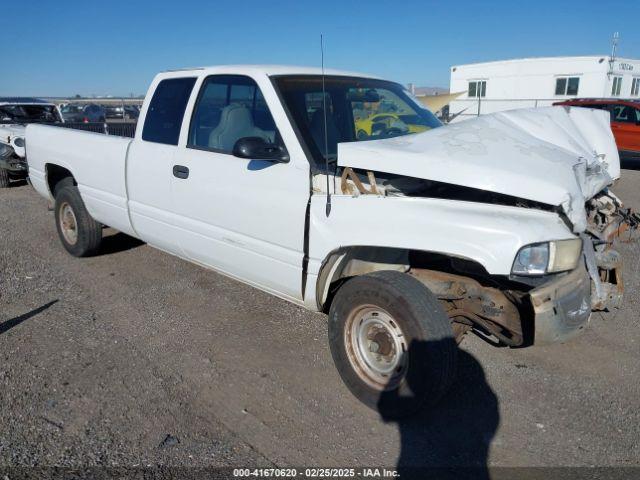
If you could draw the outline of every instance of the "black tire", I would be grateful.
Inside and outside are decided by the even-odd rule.
[[[0,168],[0,188],[8,188],[10,185],[10,181],[9,174],[8,170],[4,169],[5,168]]]
[[[379,411],[384,419],[401,418],[415,413],[422,408],[435,405],[447,391],[455,376],[457,353],[457,347],[450,321],[435,296],[421,282],[406,274],[394,271],[381,271],[349,279],[338,291],[330,307],[328,326],[329,341],[334,363],[345,384],[358,399],[371,408]],[[373,311],[371,319],[356,320],[363,308],[371,310],[379,309],[383,317],[392,319],[391,326],[398,328],[403,335],[395,335],[404,343],[399,347],[390,350],[409,352],[400,355],[402,367],[395,368],[386,385],[379,380],[385,377],[368,376],[363,363],[357,361],[353,339],[363,337],[353,334],[354,325],[362,326],[377,318]],[[375,349],[368,349],[374,356],[380,352],[383,356],[384,337],[381,343],[375,333]],[[371,330],[367,330],[366,338],[371,339]]]
[[[54,187],[53,192],[54,199],[56,198],[58,194],[63,188],[68,187],[73,187],[76,185],[73,178],[69,176],[67,176],[61,180],[56,183]]]
[[[83,202],[77,187],[72,185],[67,185],[55,188],[55,204],[54,211],[57,230],[61,241],[65,249],[72,255],[78,257],[91,256],[98,252],[102,238],[102,226],[90,216]],[[69,228],[63,227],[64,223],[63,218],[69,218],[63,212],[70,212],[66,209],[70,209],[73,219],[72,225],[76,228]],[[75,242],[70,239],[69,230],[75,230]]]

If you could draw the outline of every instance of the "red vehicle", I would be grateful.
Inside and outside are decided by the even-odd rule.
[[[573,106],[606,110],[610,112],[611,118],[611,127],[619,152],[621,161],[635,160],[640,161],[640,100],[606,99],[575,99],[554,103],[554,105]]]

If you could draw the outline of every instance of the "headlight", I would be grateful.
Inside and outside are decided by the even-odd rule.
[[[512,274],[519,275],[542,275],[546,273],[554,273],[572,270],[577,266],[582,250],[582,239],[570,239],[564,240],[547,242],[529,245],[520,249],[514,261],[512,269]]]
[[[17,147],[22,148],[25,146],[25,142],[24,138],[18,137],[19,138],[15,138],[14,142],[13,142]]]

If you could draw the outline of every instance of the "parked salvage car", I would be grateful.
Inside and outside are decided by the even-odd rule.
[[[122,105],[107,105],[103,108],[105,108],[106,116],[107,119],[123,119],[124,117],[124,106]]]
[[[102,123],[106,121],[106,110],[104,106],[93,104],[88,104],[83,109],[83,116],[82,123]]]
[[[124,117],[125,119],[136,120],[139,118],[140,111],[138,106],[136,105],[125,105],[124,108]]]
[[[84,105],[72,104],[67,104],[60,109],[65,122],[70,123],[103,123],[106,119],[106,112],[103,106],[92,104]]]
[[[109,119],[136,120],[139,116],[139,108],[135,105],[108,105],[105,107],[106,111],[106,118]]]
[[[63,120],[68,123],[82,123],[85,117],[84,112],[84,106],[77,104],[67,104],[60,107],[60,110]]]
[[[619,152],[621,161],[630,160],[640,161],[640,101],[636,100],[613,99],[609,99],[574,99],[556,103],[555,105],[571,106],[605,110],[610,113],[611,121],[611,127]]]
[[[429,126],[420,124],[422,119],[415,115],[406,115],[391,113],[376,113],[368,117],[355,120],[356,130],[356,134],[358,138],[363,140],[372,137],[377,137],[380,135],[388,136],[389,132],[395,131],[399,134],[414,133],[418,133],[428,130]]]
[[[26,125],[32,123],[58,123],[62,121],[58,108],[53,104],[34,98],[0,98],[0,188],[7,188],[12,180],[20,180],[26,178],[28,174],[28,167],[25,158],[25,144],[24,133]]]
[[[353,394],[388,417],[407,414],[441,399],[455,375],[457,342],[471,329],[503,345],[516,346],[567,341],[587,326],[593,309],[614,308],[622,299],[621,259],[611,245],[620,232],[637,226],[637,219],[608,188],[620,175],[619,159],[606,113],[585,109],[544,108],[496,113],[445,127],[398,83],[352,73],[293,67],[233,66],[166,72],[155,77],[146,96],[134,140],[39,125],[27,127],[27,145],[32,183],[39,193],[54,202],[55,222],[63,247],[77,257],[98,253],[105,224],[167,252],[215,270],[312,310],[328,313],[328,341],[338,371]],[[394,101],[398,110],[414,116],[429,130],[421,133],[382,131],[375,140],[359,140],[353,110],[383,97]]]

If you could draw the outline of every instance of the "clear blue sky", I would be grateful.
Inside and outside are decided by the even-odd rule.
[[[157,71],[181,67],[233,63],[280,63],[306,65],[319,65],[319,34],[326,35],[326,66],[373,73],[405,83],[412,82],[419,86],[448,86],[450,65],[519,57],[593,54],[609,54],[612,33],[619,30],[621,37],[619,55],[640,59],[640,0],[570,0],[506,1],[475,0],[441,1],[370,1],[330,0],[300,1],[110,0],[6,0],[0,4],[3,58],[0,64],[0,95],[46,95],[103,94],[124,95],[145,93],[149,81]]]

